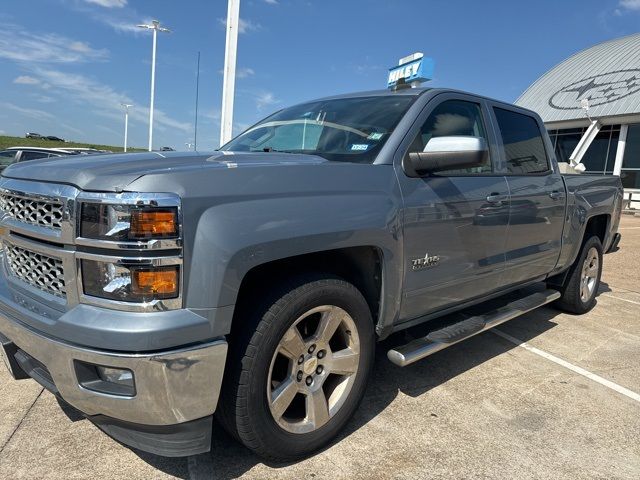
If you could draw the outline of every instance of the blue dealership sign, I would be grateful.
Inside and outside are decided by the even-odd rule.
[[[434,68],[434,62],[432,58],[421,57],[402,64],[396,67],[389,69],[388,82],[388,88],[391,88],[397,85],[399,81],[404,80],[405,83],[410,84],[413,82],[424,82],[432,79]]]

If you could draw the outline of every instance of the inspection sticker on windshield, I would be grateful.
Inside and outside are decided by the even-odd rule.
[[[373,132],[367,137],[369,140],[373,140],[375,141],[380,140],[383,136],[385,134],[378,132]]]
[[[367,144],[352,144],[351,149],[353,151],[365,151],[368,149],[369,145]]]

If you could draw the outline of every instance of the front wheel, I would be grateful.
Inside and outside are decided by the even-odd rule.
[[[588,312],[595,306],[597,292],[599,288],[602,270],[602,262],[603,254],[601,240],[596,236],[591,236],[583,245],[580,254],[570,269],[564,284],[560,290],[562,294],[561,298],[556,302],[556,306],[562,310],[572,313],[581,314]]]
[[[248,447],[263,457],[278,460],[293,460],[309,454],[330,442],[351,417],[362,398],[373,361],[375,344],[372,319],[368,305],[360,292],[351,284],[335,277],[299,279],[273,297],[248,325],[256,325],[254,332],[232,348],[235,352],[222,393],[220,414],[225,416],[222,422]]]

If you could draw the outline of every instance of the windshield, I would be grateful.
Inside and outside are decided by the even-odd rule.
[[[313,102],[295,106],[280,111],[258,123],[222,147],[222,151],[251,152],[279,152],[312,154],[321,156],[332,161],[372,163],[380,150],[415,98],[414,96],[389,96],[347,98]]]

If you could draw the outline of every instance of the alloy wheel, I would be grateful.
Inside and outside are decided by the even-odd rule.
[[[331,305],[325,305],[311,309],[300,316],[284,334],[277,347],[272,359],[269,372],[267,388],[267,397],[271,414],[278,425],[286,431],[299,434],[312,432],[322,427],[339,411],[348,397],[358,372],[360,356],[360,341],[354,320],[346,311],[339,307]]]
[[[583,303],[590,301],[595,292],[599,268],[599,258],[598,251],[595,247],[591,247],[587,253],[583,264],[581,277],[580,290],[580,297]]]

